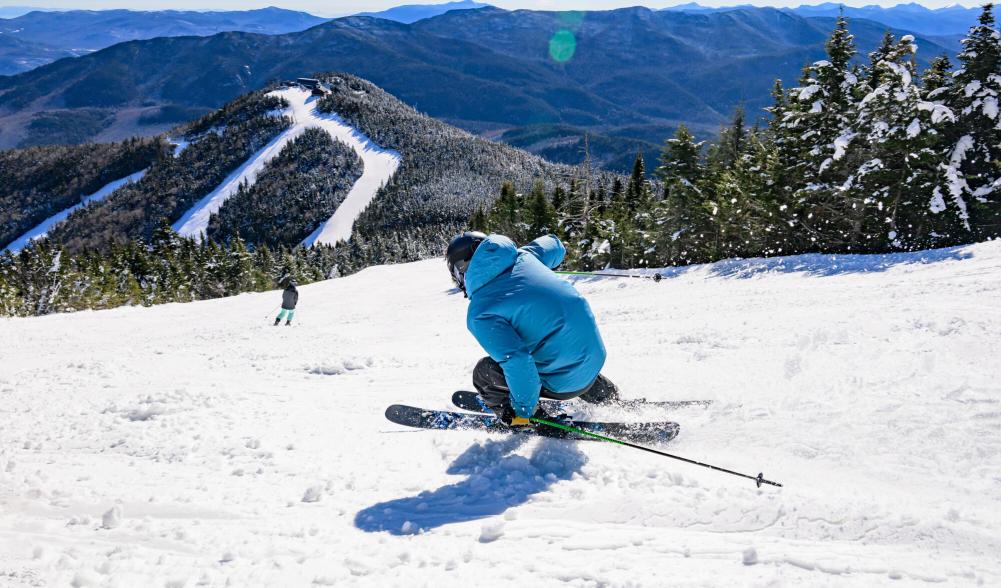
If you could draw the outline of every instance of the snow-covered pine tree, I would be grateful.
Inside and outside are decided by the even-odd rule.
[[[660,164],[655,170],[655,175],[663,184],[663,197],[654,210],[655,240],[659,262],[668,265],[691,263],[703,260],[710,223],[704,204],[704,196],[699,186],[704,182],[705,170],[701,160],[703,142],[698,142],[683,123],[678,128],[672,138],[666,141],[660,156]]]
[[[955,198],[951,196],[949,179],[950,163],[957,122],[955,114],[946,104],[953,90],[954,84],[952,65],[947,55],[942,55],[933,59],[922,75],[921,86],[921,100],[918,106],[925,124],[930,123],[931,129],[925,138],[925,157],[934,161],[935,176],[930,199],[923,208],[913,207],[914,213],[923,214],[927,211],[928,229],[925,239],[918,242],[917,246],[936,246],[968,242],[972,238],[964,198]]]
[[[906,35],[896,42],[888,32],[880,48],[871,54],[871,62],[864,87],[870,90],[859,103],[857,116],[851,129],[860,163],[851,172],[842,189],[849,200],[861,207],[859,235],[861,250],[912,249],[926,247],[933,242],[932,211],[929,204],[941,178],[937,168],[940,154],[937,148],[941,125],[947,118],[944,112],[922,102],[921,90],[915,82],[914,58],[917,49],[912,36]]]
[[[20,294],[16,288],[14,283],[16,266],[14,258],[9,251],[4,251],[0,253],[0,316],[16,316],[20,315],[22,306]]]
[[[175,254],[180,248],[180,236],[173,231],[167,218],[161,218],[158,226],[154,231],[151,238],[150,252],[152,255],[148,256],[150,284],[152,288],[150,303],[155,304],[184,300],[183,296],[179,297],[185,277],[178,271]]]
[[[735,167],[742,189],[746,196],[748,211],[744,250],[747,255],[782,255],[791,251],[794,245],[792,237],[794,223],[788,205],[788,195],[779,181],[785,171],[778,148],[772,140],[770,133],[756,127],[748,133],[744,156],[739,165]]]
[[[785,149],[795,148],[795,152],[786,154],[802,162],[794,197],[793,214],[797,220],[803,241],[799,247],[803,249],[825,250],[848,249],[858,240],[856,216],[859,212],[855,203],[845,201],[839,188],[845,181],[850,158],[846,156],[854,138],[850,126],[855,116],[859,81],[856,68],[850,63],[856,52],[853,35],[848,32],[846,19],[841,16],[826,44],[827,58],[806,67],[798,87],[789,90],[779,131],[782,137],[791,139]]]
[[[63,252],[61,248],[53,246],[43,239],[19,252],[16,258],[19,268],[14,280],[15,287],[21,294],[23,312],[30,316],[38,316],[57,311],[56,301],[64,284],[66,269],[62,261]]]
[[[979,19],[979,24],[973,27],[962,42],[964,49],[958,56],[961,65],[954,75],[955,82],[946,104],[957,116],[957,131],[946,170],[949,177],[949,195],[957,205],[965,204],[969,211],[969,222],[977,239],[1001,236],[1001,117],[998,112],[1001,98],[1001,36],[995,24],[992,4],[986,4]]]
[[[777,252],[796,250],[807,241],[796,236],[803,231],[799,226],[799,214],[802,208],[797,205],[796,193],[804,185],[805,163],[801,156],[806,152],[801,134],[789,124],[797,112],[795,105],[791,109],[789,93],[784,90],[780,79],[776,79],[772,92],[773,105],[765,109],[772,115],[763,138],[771,153],[772,160],[767,171],[770,193],[769,199],[774,203],[774,212],[777,222],[782,223],[781,232],[786,235],[777,242],[773,240],[771,249]]]

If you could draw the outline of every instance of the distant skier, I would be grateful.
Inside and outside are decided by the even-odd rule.
[[[287,319],[285,325],[290,327],[298,300],[298,294],[296,281],[290,278],[282,281],[286,284],[283,294],[281,310],[274,322],[274,326],[278,326],[283,318]]]
[[[573,286],[552,272],[563,261],[566,249],[554,235],[541,237],[519,249],[512,240],[502,235],[488,235],[478,232],[466,232],[452,239],[446,251],[447,264],[454,282],[470,299],[466,326],[489,355],[478,362],[473,373],[473,384],[485,403],[509,426],[527,426],[530,417],[547,418],[538,403],[540,397],[561,400],[579,397],[592,404],[618,401],[618,391],[615,385],[599,373],[606,359],[606,351],[589,305]]]

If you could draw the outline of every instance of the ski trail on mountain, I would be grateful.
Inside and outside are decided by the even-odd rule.
[[[48,218],[9,244],[4,250],[16,253],[26,247],[33,241],[44,237],[58,224],[66,220],[70,214],[91,202],[97,202],[102,200],[119,188],[128,183],[137,182],[143,177],[147,170],[144,169],[123,178],[110,182],[92,194],[82,197],[79,203],[60,212]]]
[[[316,99],[311,96],[302,101],[286,96],[293,108],[296,121],[309,120],[309,126],[318,126],[326,131],[334,138],[350,146],[363,161],[363,172],[333,215],[301,243],[306,246],[317,244],[333,245],[350,238],[355,220],[400,166],[401,156],[397,151],[383,148],[335,114],[317,112]],[[286,92],[308,95],[306,91],[294,89]]]
[[[363,172],[334,214],[302,242],[306,247],[317,243],[332,244],[350,238],[355,219],[397,169],[401,160],[399,152],[384,149],[338,116],[317,111],[317,98],[301,88],[291,88],[271,93],[287,100],[291,107],[285,113],[293,118],[293,126],[276,137],[223,180],[218,187],[200,200],[172,226],[182,236],[200,239],[206,231],[210,217],[245,183],[249,186],[254,184],[260,171],[289,143],[309,128],[318,127],[324,130],[334,139],[345,143],[355,151],[363,161]]]

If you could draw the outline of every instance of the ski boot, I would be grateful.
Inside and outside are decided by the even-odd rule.
[[[562,425],[573,427],[574,423],[571,417],[565,413],[561,413],[557,415],[548,415],[540,406],[533,417],[539,419],[545,420]],[[548,425],[535,423],[534,424],[537,434],[547,437],[556,438],[564,438],[570,434],[562,429]]]
[[[582,394],[579,398],[585,402],[597,405],[610,405],[620,402],[619,392],[616,385],[602,375],[599,375],[588,390]]]

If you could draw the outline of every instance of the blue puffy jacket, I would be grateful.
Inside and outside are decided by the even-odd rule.
[[[586,388],[595,380],[604,364],[606,352],[588,302],[568,283],[550,271],[561,263],[566,249],[556,236],[544,236],[519,249],[504,235],[491,235],[477,247],[465,276],[465,283],[470,302],[467,317],[468,328],[488,354],[502,366],[511,394],[511,403],[517,414],[526,418],[532,415],[538,402],[541,387],[556,392],[573,392]]]

